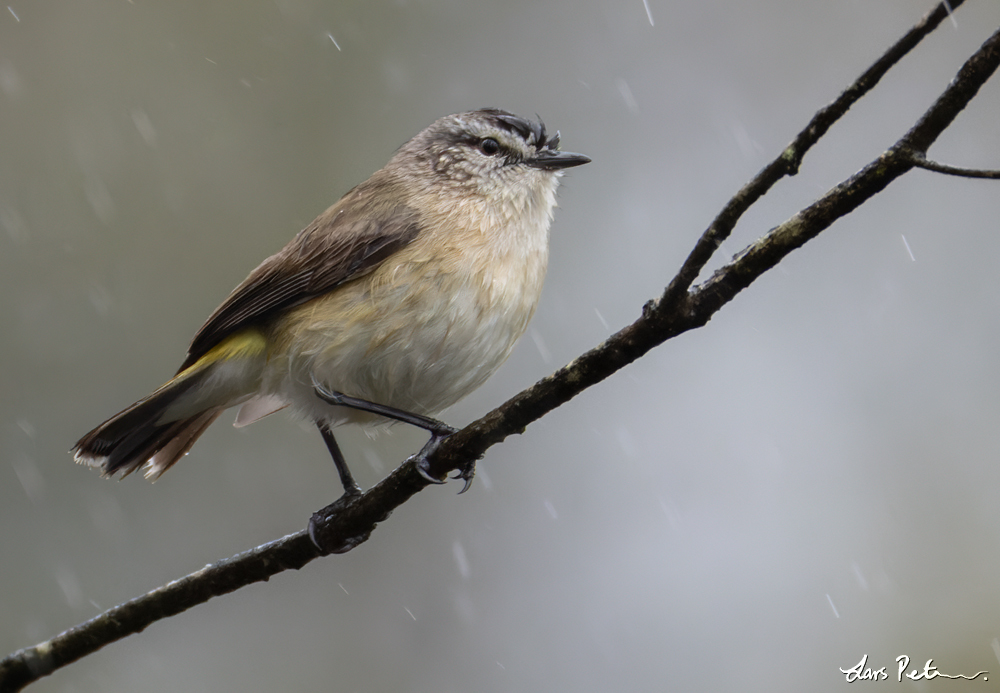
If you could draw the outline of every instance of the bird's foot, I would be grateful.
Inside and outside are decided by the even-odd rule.
[[[324,555],[333,553],[338,554],[347,552],[368,539],[375,526],[374,524],[359,531],[345,533],[341,523],[337,522],[337,518],[361,496],[361,491],[356,486],[345,491],[343,495],[331,504],[313,513],[308,524],[308,531],[311,541]]]
[[[419,474],[428,481],[435,484],[445,484],[448,478],[441,478],[431,474],[428,458],[440,445],[444,440],[458,430],[454,428],[441,423],[441,428],[432,432],[431,438],[414,457],[416,468]],[[464,480],[464,485],[459,494],[465,493],[469,489],[475,474],[476,463],[474,459],[460,467],[457,475],[452,478]]]

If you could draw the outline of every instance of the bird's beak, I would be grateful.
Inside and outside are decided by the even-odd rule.
[[[537,153],[535,157],[523,161],[523,163],[531,167],[546,170],[558,170],[578,166],[588,163],[592,160],[585,155],[574,153],[547,149],[543,149]]]

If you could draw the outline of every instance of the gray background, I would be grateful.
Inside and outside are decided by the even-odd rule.
[[[153,486],[136,477],[115,484],[73,464],[66,452],[79,435],[171,376],[199,324],[248,271],[437,116],[487,105],[543,117],[569,150],[586,152],[594,162],[565,176],[552,238],[552,264],[543,300],[529,332],[501,373],[445,417],[463,425],[629,322],[664,285],[723,202],[931,5],[930,0],[788,0],[677,2],[643,1],[461,2],[35,2],[0,7],[0,559],[0,651],[29,645],[173,578],[299,528],[338,493],[334,472],[317,433],[278,415],[238,432],[220,420],[181,464]],[[898,654],[954,674],[992,670],[990,683],[903,685],[900,690],[987,690],[1000,675],[1000,441],[999,184],[914,172],[782,264],[698,331],[671,342],[488,453],[472,491],[459,498],[455,484],[421,493],[352,554],[322,560],[153,626],[46,679],[31,691],[700,691],[843,690],[845,669],[863,657],[894,674]],[[833,130],[802,167],[749,215],[719,255],[720,262],[874,157],[907,129],[1000,20],[1000,3],[981,0],[963,8]],[[1000,167],[1000,83],[995,78],[931,153],[959,165]],[[353,429],[342,438],[363,485],[371,485],[424,440],[400,428],[373,441]]]

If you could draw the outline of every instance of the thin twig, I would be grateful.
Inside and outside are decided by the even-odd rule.
[[[959,177],[983,179],[1000,179],[1000,170],[974,169],[957,167],[929,160],[919,156],[914,156],[911,162],[914,167],[920,168],[935,172]]]

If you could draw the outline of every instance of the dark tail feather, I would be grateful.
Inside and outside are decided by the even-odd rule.
[[[106,477],[121,471],[123,478],[149,462],[150,467],[146,474],[147,478],[157,478],[187,452],[202,433],[224,410],[215,408],[198,413],[188,418],[165,422],[159,422],[167,408],[204,378],[205,371],[173,380],[156,391],[113,417],[82,437],[71,450],[77,462],[100,468]]]

